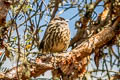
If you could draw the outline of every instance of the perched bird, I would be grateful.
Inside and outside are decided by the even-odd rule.
[[[68,47],[70,42],[70,32],[68,23],[64,18],[60,17],[56,16],[58,17],[53,18],[48,25],[47,29],[46,30],[42,40],[40,44],[40,50],[42,50],[42,53],[52,53],[61,52],[65,51]]]

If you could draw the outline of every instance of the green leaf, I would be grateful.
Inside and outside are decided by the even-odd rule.
[[[40,29],[39,32],[43,32],[44,31]]]

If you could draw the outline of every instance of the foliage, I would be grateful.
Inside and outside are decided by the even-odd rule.
[[[3,56],[6,58],[2,59],[1,51],[0,54],[0,66],[2,66],[7,57],[11,62],[17,63],[16,65],[20,64],[26,65],[27,63],[27,67],[25,72],[22,72],[26,75],[30,76],[30,74],[29,70],[30,66],[29,61],[28,63],[29,58],[35,58],[37,54],[30,54],[35,51],[39,52],[39,45],[46,27],[51,19],[56,15],[60,15],[61,16],[69,19],[70,27],[72,35],[71,42],[69,49],[70,50],[74,48],[79,44],[86,40],[95,34],[99,33],[100,31],[106,27],[106,25],[110,25],[107,23],[109,22],[103,23],[101,27],[92,27],[92,25],[97,25],[102,23],[102,21],[108,18],[109,20],[109,18],[105,16],[107,14],[107,10],[105,14],[106,6],[106,0],[56,0],[14,0],[14,1],[10,7],[9,12],[7,15],[6,27],[8,27],[8,31],[7,32],[6,37],[4,40],[6,46],[4,51],[5,55]],[[87,70],[83,78],[83,79],[88,80],[93,79],[97,79],[101,80],[106,79],[110,79],[112,74],[113,75],[120,74],[120,47],[119,49],[120,44],[119,35],[117,35],[115,39],[114,39],[104,46],[96,51],[95,49],[94,54],[98,53],[100,55],[91,55],[90,59],[90,63],[87,67],[86,66]],[[77,41],[73,40],[75,35],[72,34],[77,33],[80,31],[80,35]],[[5,67],[5,72],[7,66],[3,66]],[[113,3],[116,4],[114,0],[113,1]],[[101,9],[101,12],[99,12],[99,9]],[[114,11],[111,8],[110,11]],[[101,17],[100,18],[101,15],[105,15]],[[83,25],[87,25],[88,26],[83,26]]]

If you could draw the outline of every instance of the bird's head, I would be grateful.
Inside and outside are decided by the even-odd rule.
[[[55,17],[55,19],[54,17],[52,21],[58,22],[62,22],[62,21],[66,22],[70,21],[68,20],[58,16]]]

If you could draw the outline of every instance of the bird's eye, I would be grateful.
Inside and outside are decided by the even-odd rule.
[[[65,20],[65,19],[60,17],[60,20]]]

